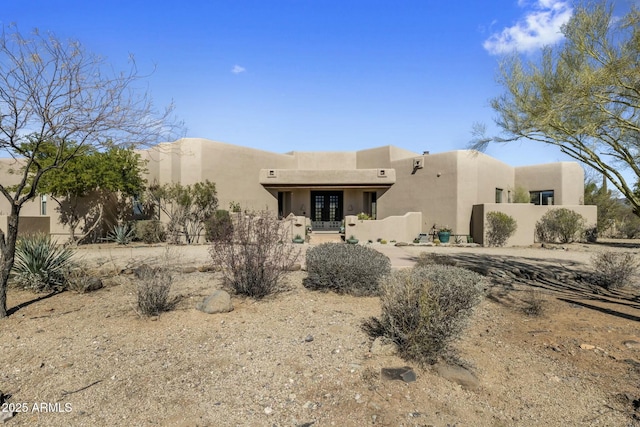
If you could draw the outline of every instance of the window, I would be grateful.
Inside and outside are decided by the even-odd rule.
[[[496,188],[495,193],[495,203],[502,203],[503,201],[503,189]]]
[[[543,191],[530,191],[530,197],[531,203],[535,205],[554,205],[554,190],[545,190]]]
[[[42,195],[41,198],[41,215],[47,215],[47,197],[46,195]]]

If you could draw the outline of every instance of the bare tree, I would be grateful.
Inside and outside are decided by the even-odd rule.
[[[10,209],[6,233],[0,230],[0,317],[7,317],[6,298],[7,283],[13,264],[21,208],[37,194],[38,184],[43,176],[52,170],[62,168],[72,159],[84,153],[83,147],[90,146],[98,148],[115,141],[120,145],[129,147],[160,142],[162,134],[167,135],[180,128],[179,124],[171,120],[172,105],[160,112],[156,110],[146,91],[139,91],[136,84],[146,77],[139,73],[132,57],[129,70],[115,73],[101,57],[88,53],[79,42],[62,40],[50,33],[42,34],[36,30],[26,38],[15,26],[2,29],[0,36],[0,156],[13,158],[16,164],[17,184],[10,186],[0,183],[0,193],[9,201]]]

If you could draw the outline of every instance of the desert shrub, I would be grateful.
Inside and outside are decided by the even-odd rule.
[[[232,237],[233,229],[233,225],[230,214],[227,210],[216,210],[214,214],[205,220],[205,239],[209,242],[224,240],[228,240]]]
[[[77,263],[73,266],[65,271],[65,289],[79,293],[84,293],[96,290],[102,287],[101,279],[96,275],[98,274],[88,272],[88,266],[83,263]],[[96,287],[96,282],[100,285]]]
[[[422,252],[416,261],[415,267],[424,267],[434,265],[448,265],[453,266],[457,265],[457,261],[449,256],[445,255],[441,255],[434,253],[430,253]]]
[[[466,325],[474,307],[479,303],[483,291],[484,279],[479,274],[457,267],[437,265],[432,265],[425,267],[397,270],[383,279],[380,284],[382,312],[381,318],[371,318],[364,322],[363,327],[371,337],[384,336],[396,343],[399,353],[403,358],[422,364],[432,364],[448,350],[451,342],[458,338]]]
[[[165,241],[166,237],[164,226],[159,220],[141,220],[136,222],[135,227],[135,238],[148,244],[163,242]]]
[[[625,286],[631,283],[631,279],[638,269],[639,265],[637,260],[633,254],[627,253],[608,251],[604,251],[593,256],[591,261],[594,272],[593,277],[594,282],[598,285],[608,289],[617,289]]]
[[[544,313],[545,309],[545,301],[542,297],[539,290],[533,288],[528,290],[526,295],[523,300],[524,306],[523,304],[522,310],[525,314],[529,316],[536,317],[540,316]]]
[[[509,215],[502,212],[493,211],[486,214],[487,224],[487,241],[490,246],[496,246],[500,247],[505,245],[508,239],[514,234],[517,229],[517,223],[515,219]]]
[[[344,293],[358,296],[375,295],[379,293],[379,280],[390,272],[390,261],[388,257],[370,247],[359,245],[351,245],[336,243],[325,243],[309,249],[306,254],[307,276],[303,282],[305,287],[316,290],[334,291],[338,293]]]
[[[210,247],[210,253],[212,257],[214,266],[220,266],[224,282],[236,293],[260,299],[281,289],[281,279],[284,273],[289,270],[298,258],[300,251],[286,239],[285,224],[269,212],[240,214],[234,225],[230,239],[213,241]]]
[[[171,310],[175,304],[175,300],[169,298],[173,278],[168,268],[164,267],[151,267],[146,265],[136,269],[137,284],[136,282],[137,307],[140,314],[147,316],[153,316],[158,315],[162,312]]]
[[[16,244],[15,259],[13,270],[15,283],[19,286],[39,292],[65,289],[65,274],[74,264],[72,259],[75,253],[70,247],[58,246],[49,235],[39,233],[19,238]]]
[[[585,218],[577,212],[564,208],[556,208],[548,211],[536,224],[535,231],[537,239],[541,242],[552,242],[569,243],[578,239],[582,234],[585,227]]]
[[[369,214],[362,212],[361,212],[357,214],[357,219],[360,220],[371,220],[372,218]]]
[[[118,224],[113,227],[111,231],[107,235],[106,240],[117,243],[119,245],[126,245],[130,243],[134,239],[135,235],[135,229],[131,227],[127,224]]]

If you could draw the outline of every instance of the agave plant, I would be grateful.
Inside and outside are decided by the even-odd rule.
[[[113,228],[107,235],[106,240],[110,241],[115,242],[119,245],[126,245],[130,243],[133,239],[135,235],[135,228],[130,227],[126,224],[121,224],[113,227]]]
[[[65,274],[74,264],[72,258],[76,252],[67,247],[58,246],[48,235],[42,233],[21,237],[16,244],[15,260],[13,270],[15,274],[14,279],[18,285],[39,292],[65,289]]]

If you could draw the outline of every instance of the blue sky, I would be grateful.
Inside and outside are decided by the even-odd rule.
[[[160,106],[175,102],[177,116],[186,123],[186,136],[199,137],[276,152],[362,149],[391,144],[417,152],[428,150],[432,153],[465,148],[470,140],[473,122],[484,122],[494,131],[489,99],[502,93],[494,79],[501,54],[515,49],[532,55],[543,45],[560,41],[559,26],[571,16],[571,4],[560,0],[433,1],[429,0],[313,0],[109,1],[3,0],[0,16],[2,24],[16,23],[23,33],[35,28],[54,32],[58,37],[78,39],[89,51],[104,56],[117,69],[126,68],[128,55],[133,54],[141,73],[153,72],[146,82],[154,100]],[[514,166],[569,159],[550,147],[527,142],[489,148],[488,153]]]

